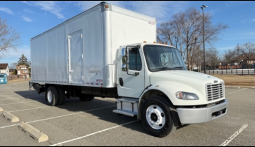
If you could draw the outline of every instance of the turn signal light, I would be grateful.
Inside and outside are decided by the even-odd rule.
[[[143,42],[146,43],[146,41]]]
[[[105,8],[109,8],[109,6],[107,5],[105,5]]]

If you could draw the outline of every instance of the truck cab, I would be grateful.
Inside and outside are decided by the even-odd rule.
[[[184,62],[178,50],[172,46],[156,43],[150,43],[145,42],[123,46],[120,47],[118,52],[117,69],[117,85],[118,95],[123,98],[117,100],[117,109],[112,112],[132,116],[136,116],[141,119],[147,131],[156,136],[162,137],[171,132],[178,126],[182,124],[191,124],[202,123],[210,121],[220,117],[226,114],[228,105],[228,102],[225,98],[225,88],[224,81],[213,76],[187,70]]]

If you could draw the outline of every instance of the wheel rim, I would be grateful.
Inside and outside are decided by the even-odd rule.
[[[52,92],[50,91],[48,91],[47,96],[48,102],[51,103],[53,98],[52,97]]]
[[[153,129],[158,129],[156,130],[163,128],[163,127],[165,124],[166,118],[165,120],[165,115],[164,111],[158,106],[156,105],[152,105],[148,107],[146,111],[146,119],[148,123]]]

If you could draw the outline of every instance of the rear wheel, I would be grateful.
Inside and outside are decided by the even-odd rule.
[[[45,95],[47,101],[49,105],[54,106],[56,106],[58,104],[59,96],[57,88],[53,86],[49,86],[51,87],[48,87]]]
[[[58,105],[62,105],[64,103],[65,99],[65,92],[63,88],[59,86],[57,87],[58,91],[59,97]]]
[[[79,99],[82,101],[91,101],[95,98],[94,97],[93,95],[84,94],[80,94]]]
[[[157,97],[152,97],[146,100],[142,106],[142,122],[145,129],[151,134],[157,137],[164,137],[168,135],[169,133],[173,132],[176,128],[175,124],[174,126],[174,121],[171,112],[172,111],[169,106],[170,105],[169,102],[162,97],[155,96]]]

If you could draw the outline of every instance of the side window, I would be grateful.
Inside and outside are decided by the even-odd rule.
[[[129,69],[132,70],[138,70],[140,71],[142,67],[141,60],[138,48],[133,48],[133,49],[128,51],[129,57]]]

